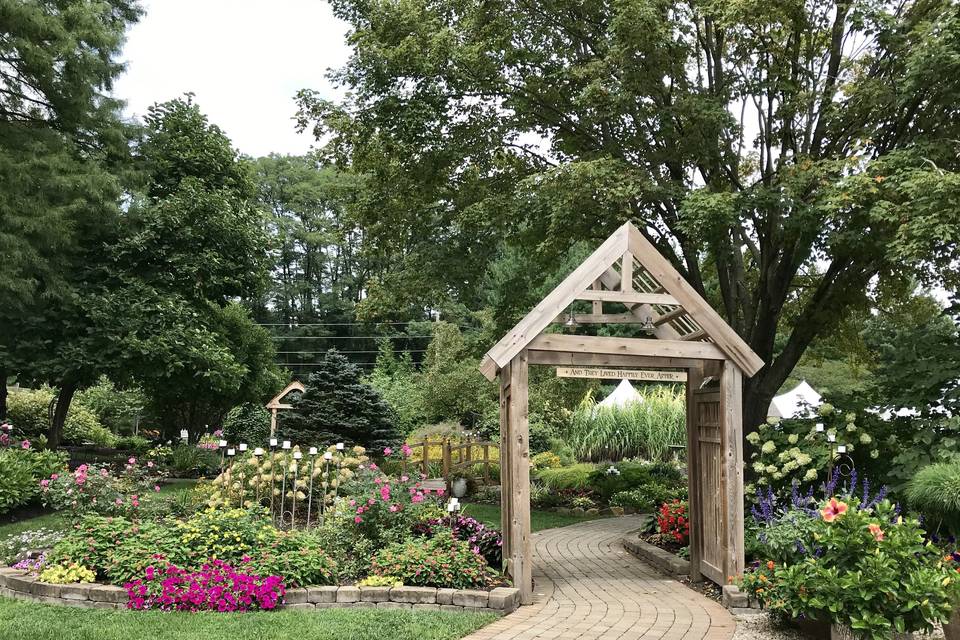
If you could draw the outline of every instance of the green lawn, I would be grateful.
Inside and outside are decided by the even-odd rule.
[[[569,526],[593,519],[600,516],[584,516],[580,517],[563,515],[551,512],[532,510],[531,515],[531,527],[532,531]],[[474,503],[466,503],[462,510],[463,514],[474,518],[490,526],[500,529],[501,521],[501,511],[500,506]]]
[[[482,613],[422,612],[369,609],[328,609],[313,611],[288,611],[223,614],[217,613],[168,613],[152,611],[114,611],[79,609],[44,605],[0,598],[0,640],[60,640],[67,637],[71,640],[286,640],[299,637],[314,640],[367,640],[373,638],[388,638],[394,640],[450,640],[460,638],[497,619],[494,614]]]

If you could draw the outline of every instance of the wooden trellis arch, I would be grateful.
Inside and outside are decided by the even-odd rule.
[[[691,523],[691,571],[696,579],[703,575],[719,583],[743,571],[743,508],[742,379],[753,375],[765,364],[634,226],[627,221],[485,354],[480,369],[489,380],[500,379],[501,468],[503,551],[506,568],[520,590],[523,603],[532,602],[532,559],[530,536],[528,417],[528,366],[532,364],[561,366],[634,366],[687,371],[687,450]],[[592,302],[592,313],[573,316],[577,324],[640,323],[648,327],[654,339],[583,336],[546,332],[553,325],[562,325],[568,318],[564,311],[577,299]],[[613,312],[605,313],[604,304],[620,307]]]

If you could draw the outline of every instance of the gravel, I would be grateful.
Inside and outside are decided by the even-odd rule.
[[[772,618],[767,612],[757,610],[749,613],[739,613],[735,615],[737,627],[733,640],[807,640],[807,637],[795,630],[776,624]],[[914,640],[938,640],[944,637],[941,629],[937,627],[932,634],[926,636],[914,633]]]

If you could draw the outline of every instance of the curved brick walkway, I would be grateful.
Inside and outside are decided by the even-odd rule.
[[[535,603],[524,607],[469,636],[465,640],[597,639],[730,640],[737,625],[726,609],[654,569],[625,551],[620,542],[624,535],[641,527],[641,518],[636,516],[595,520],[563,528],[542,531],[533,535],[534,553]]]

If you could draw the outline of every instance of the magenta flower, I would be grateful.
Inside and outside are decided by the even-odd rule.
[[[389,456],[393,454],[393,450],[389,447],[385,447],[383,451],[384,456]]]
[[[355,516],[354,521],[356,524],[360,524],[362,522],[362,518],[359,516]]]
[[[22,449],[26,450],[30,449],[31,445],[30,441],[28,440],[23,440],[21,444]]]

